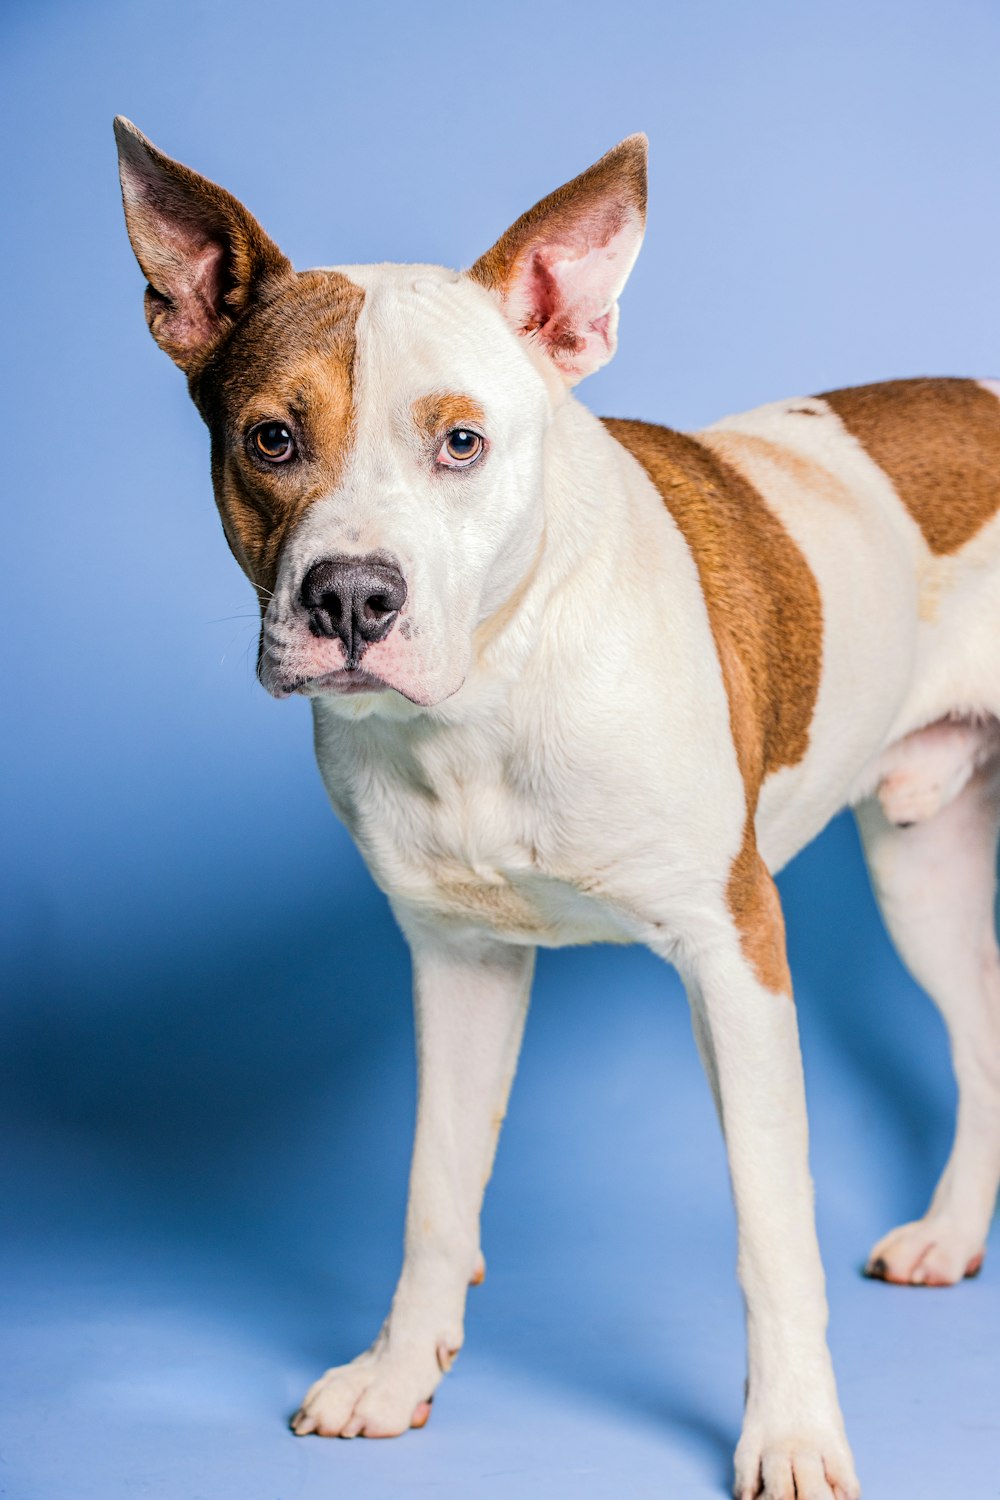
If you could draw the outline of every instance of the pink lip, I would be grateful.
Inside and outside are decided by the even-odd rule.
[[[338,695],[346,695],[387,691],[389,686],[383,679],[362,669],[349,670],[342,669],[309,679],[297,685],[294,691],[310,695],[318,693],[330,693]]]

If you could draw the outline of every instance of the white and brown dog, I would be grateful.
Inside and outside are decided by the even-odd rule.
[[[948,1285],[979,1270],[1000,1178],[1000,964],[994,928],[995,857],[1000,811],[1000,387],[965,379],[913,379],[779,402],[689,435],[637,421],[596,419],[570,390],[614,353],[620,295],[644,234],[645,138],[633,136],[518,220],[468,272],[402,264],[295,271],[240,202],[156,149],[125,119],[116,124],[128,234],[149,284],[145,307],[152,336],[183,370],[211,434],[214,487],[228,542],[262,601],[260,678],[276,698],[299,692],[313,700],[317,756],[328,791],[412,945],[419,1058],[419,1103],[402,1273],[387,1321],[372,1348],[316,1382],[292,1422],[297,1434],[389,1436],[425,1422],[435,1388],[462,1345],[466,1288],[483,1276],[478,1217],[521,1040],[536,945],[642,941],[680,970],[728,1145],[748,1321],[749,1383],[735,1476],[738,1496],[822,1500],[859,1494],[825,1338],[827,1307],[813,1216],[802,1071],[775,872],[847,804],[855,806],[876,892],[902,958],[943,1010],[961,1092],[954,1150],[924,1218],[895,1230],[872,1250],[869,1273],[895,1282]]]

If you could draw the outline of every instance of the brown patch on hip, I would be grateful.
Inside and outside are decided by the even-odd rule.
[[[754,819],[761,783],[772,771],[799,763],[807,750],[822,666],[822,609],[817,582],[797,545],[751,482],[699,439],[648,423],[605,419],[607,430],[635,456],[656,486],[691,550],[699,575],[729,702],[731,731],[746,792],[746,819],[742,844],[730,874],[726,897],[746,956],[762,984],[771,989],[790,993],[780,905],[773,882],[755,848]]]
[[[891,481],[898,496],[920,528],[930,550],[940,556],[961,549],[1000,509],[1000,400],[974,380],[952,378],[921,378],[885,382],[824,393],[823,399]]]

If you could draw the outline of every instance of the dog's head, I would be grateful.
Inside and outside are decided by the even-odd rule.
[[[260,678],[273,694],[357,695],[351,711],[374,707],[389,688],[417,705],[434,706],[458,690],[469,671],[477,628],[502,608],[530,572],[541,544],[543,443],[548,423],[566,388],[610,359],[616,343],[617,300],[641,243],[645,211],[645,138],[633,136],[519,219],[467,273],[432,266],[384,265],[296,271],[247,210],[227,192],[159,152],[134,126],[120,118],[115,124],[128,232],[148,284],[145,315],[154,338],[188,376],[191,393],[211,432],[214,488],[228,543],[262,600]]]

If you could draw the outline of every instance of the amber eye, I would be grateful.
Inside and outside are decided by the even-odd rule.
[[[295,456],[296,448],[294,439],[289,429],[283,422],[271,421],[259,424],[250,431],[249,440],[256,455],[272,463],[284,462]]]
[[[478,459],[484,450],[484,439],[472,429],[456,428],[448,433],[437,457],[438,462],[450,467],[467,467]]]

